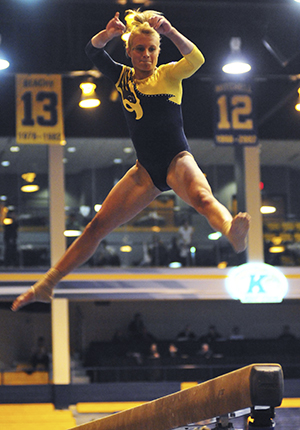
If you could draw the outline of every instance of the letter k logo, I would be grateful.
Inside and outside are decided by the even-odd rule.
[[[256,278],[256,275],[250,275],[250,281],[249,288],[247,293],[250,294],[254,292],[255,293],[265,293],[265,291],[262,285],[261,284],[262,280],[268,275],[260,275],[258,279],[254,279]],[[252,290],[256,289],[255,290],[255,291]]]

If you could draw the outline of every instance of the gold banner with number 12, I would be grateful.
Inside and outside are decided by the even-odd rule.
[[[20,144],[64,144],[65,140],[62,101],[62,82],[61,75],[51,74],[18,74],[16,77],[16,142]]]

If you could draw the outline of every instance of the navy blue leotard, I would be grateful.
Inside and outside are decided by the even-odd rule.
[[[150,77],[140,80],[135,79],[133,68],[115,62],[104,49],[97,49],[89,42],[86,48],[86,53],[100,71],[113,81],[121,97],[123,107],[131,138],[137,154],[137,159],[149,174],[155,186],[162,191],[169,190],[166,179],[169,166],[174,157],[181,152],[190,150],[184,131],[181,107],[182,93],[182,80],[191,76],[204,62],[203,56],[195,45],[191,53],[185,56],[179,61],[159,66]]]

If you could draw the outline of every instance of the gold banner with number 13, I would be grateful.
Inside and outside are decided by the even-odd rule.
[[[51,74],[18,74],[16,77],[16,142],[20,144],[64,144],[65,140],[62,101],[62,82],[61,75]]]

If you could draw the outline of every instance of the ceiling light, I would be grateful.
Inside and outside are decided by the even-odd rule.
[[[27,172],[29,173],[25,173],[21,175],[22,179],[26,181],[26,182],[33,183],[36,177],[36,174],[33,172]]]
[[[26,184],[21,187],[21,191],[23,192],[30,193],[35,192],[39,190],[39,186],[36,184]]]
[[[67,237],[76,237],[80,236],[82,232],[79,230],[65,230],[64,232],[64,236]]]
[[[208,236],[208,239],[211,240],[218,240],[222,235],[222,233],[220,232],[212,232],[214,233],[210,233]]]
[[[158,233],[161,231],[161,228],[157,226],[153,226],[152,228],[151,226],[151,231]]]
[[[272,253],[281,253],[285,251],[285,247],[283,246],[273,246],[269,248],[269,252]]]
[[[125,245],[120,247],[120,251],[124,253],[130,253],[132,251],[132,247],[129,245]]]
[[[11,225],[13,223],[13,219],[8,217],[3,219],[3,224],[6,225]]]
[[[218,263],[217,268],[220,269],[224,269],[228,266],[228,262],[226,261],[222,261]]]
[[[67,150],[69,153],[73,153],[76,152],[76,147],[68,147]]]
[[[23,192],[30,193],[35,192],[39,190],[39,185],[35,183],[36,174],[33,172],[28,172],[21,175],[22,179],[28,184],[26,184],[21,187],[21,191]]]
[[[190,247],[190,253],[193,255],[195,255],[196,251],[196,247],[195,246],[191,246],[193,247]]]
[[[174,261],[176,262],[172,262],[169,264],[169,268],[173,268],[174,269],[183,267],[181,266],[183,265],[179,262]]]
[[[124,153],[129,154],[133,152],[133,148],[131,147],[124,147],[123,150]]]
[[[11,146],[10,148],[10,152],[19,152],[20,151],[20,147],[18,146]]]
[[[230,46],[231,52],[227,59],[226,63],[222,68],[223,72],[230,74],[241,74],[249,72],[251,70],[251,66],[246,60],[243,56],[241,52],[241,38],[237,37],[233,37],[230,41]]]
[[[80,84],[80,87],[82,91],[81,101],[79,102],[79,106],[82,108],[94,108],[100,105],[100,101],[96,94],[95,90],[96,88],[96,84],[92,82],[92,78],[88,78],[88,80]]]
[[[10,64],[5,55],[3,51],[2,50],[1,48],[0,50],[0,70],[3,70],[9,67],[10,65]],[[0,34],[0,46],[1,44],[2,38]]]
[[[122,161],[124,161],[120,158],[116,158],[113,160],[114,164],[122,164]]]
[[[271,206],[263,206],[260,208],[260,212],[263,214],[270,214],[275,213],[277,209],[275,208],[277,207]]]
[[[91,209],[90,206],[85,205],[81,205],[79,208],[79,211],[82,216],[86,218],[90,213]]]
[[[272,244],[276,246],[278,246],[282,244],[283,239],[279,236],[273,236],[271,240]]]
[[[4,167],[8,167],[10,164],[11,163],[7,160],[5,160],[1,162],[1,165]]]
[[[97,212],[101,209],[102,205],[103,204],[95,204],[94,207],[95,212]]]
[[[298,98],[297,102],[295,106],[295,110],[300,112],[300,88],[298,88]],[[300,0],[299,1],[300,3]]]

